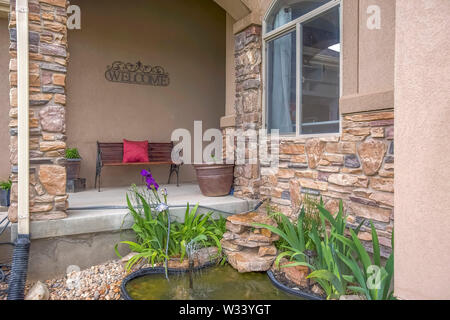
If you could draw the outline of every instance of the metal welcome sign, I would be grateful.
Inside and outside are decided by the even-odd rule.
[[[116,61],[112,65],[107,67],[107,71],[105,73],[105,77],[108,81],[122,83],[145,85],[167,87],[170,83],[169,74],[165,72],[164,68],[157,66],[155,67],[144,65],[140,62],[138,62],[135,64],[131,63],[127,63]]]

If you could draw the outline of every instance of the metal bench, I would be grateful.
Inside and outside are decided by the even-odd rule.
[[[179,186],[179,171],[181,164],[175,164],[172,160],[172,151],[174,147],[173,143],[149,143],[149,162],[129,163],[123,163],[123,143],[105,143],[97,142],[97,159],[95,183],[95,188],[97,188],[97,181],[98,183],[98,191],[101,192],[101,175],[103,167],[115,167],[138,166],[163,165],[171,165],[168,182],[168,185],[174,172],[177,176],[177,186]]]

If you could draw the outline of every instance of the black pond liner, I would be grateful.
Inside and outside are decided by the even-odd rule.
[[[151,275],[161,275],[159,274],[165,275],[165,268],[161,267],[155,268],[148,268],[142,269],[132,273],[123,280],[121,286],[121,297],[125,300],[134,300],[128,293],[126,287],[128,283],[138,278],[139,278]],[[174,269],[168,268],[168,275],[176,275],[183,274],[187,273],[191,271],[190,269]],[[212,267],[217,266],[217,263],[212,262],[192,269],[193,272],[201,270]]]
[[[134,300],[129,294],[126,288],[127,284],[135,279],[151,275],[165,275],[165,268],[161,267],[151,268],[142,269],[138,271],[134,272],[128,276],[122,281],[121,288],[121,297],[125,300]],[[272,271],[268,271],[267,274],[273,285],[279,289],[289,294],[309,300],[325,300],[318,296],[310,294],[306,292],[291,289],[280,282],[276,279]],[[169,268],[168,271],[169,276],[172,275],[176,275],[188,273],[191,270],[187,269],[173,269]],[[192,269],[193,272],[212,267],[217,266],[217,263],[209,263],[202,266],[198,267]]]
[[[269,270],[267,273],[269,278],[274,286],[281,290],[292,295],[303,298],[309,300],[318,300],[316,301],[322,300],[326,300],[321,297],[316,295],[315,295],[299,290],[295,290],[288,287],[279,281],[277,280],[272,271]]]

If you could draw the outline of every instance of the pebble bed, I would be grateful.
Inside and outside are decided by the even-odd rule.
[[[50,280],[44,282],[48,287],[50,295],[50,300],[121,300],[120,289],[122,281],[127,274],[120,261],[112,261],[107,263],[89,268],[80,272],[73,272],[62,278]],[[4,284],[0,284],[0,300],[6,300],[6,292],[3,291],[8,287]],[[26,287],[26,293],[35,284],[29,282]]]

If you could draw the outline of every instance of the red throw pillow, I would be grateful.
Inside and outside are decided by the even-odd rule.
[[[132,163],[149,162],[148,149],[148,141],[129,141],[124,139],[123,142],[124,144],[123,163]]]

